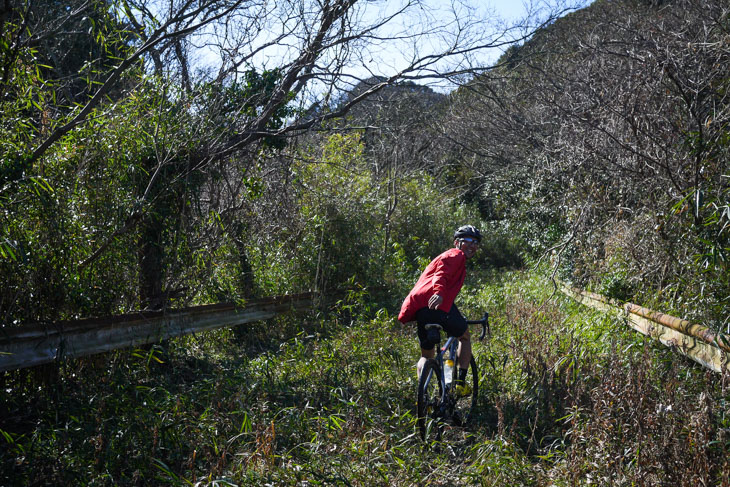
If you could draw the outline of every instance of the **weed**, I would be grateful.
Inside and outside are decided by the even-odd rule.
[[[19,371],[2,375],[4,394],[0,399],[0,485],[391,485],[728,485],[730,434],[727,390],[722,378],[703,371],[684,358],[625,329],[619,320],[584,309],[552,294],[551,286],[535,275],[514,273],[483,277],[462,291],[462,308],[471,316],[488,309],[492,318],[492,338],[473,347],[480,366],[480,398],[475,416],[468,428],[446,428],[441,441],[424,445],[415,433],[415,364],[419,355],[414,329],[398,324],[392,314],[371,304],[372,312],[349,302],[333,314],[292,315],[233,332],[224,330],[171,340],[164,350],[122,351],[66,363],[52,372]]]

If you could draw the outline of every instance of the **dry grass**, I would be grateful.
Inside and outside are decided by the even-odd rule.
[[[212,333],[171,342],[164,353],[158,349],[123,352],[77,361],[55,368],[3,374],[0,422],[0,485],[437,485],[647,485],[728,485],[730,428],[724,380],[625,329],[620,323],[560,299],[546,300],[551,290],[535,277],[517,274],[463,291],[463,309],[475,317],[487,307],[492,315],[494,336],[488,343],[475,345],[481,379],[478,413],[468,429],[447,429],[442,443],[422,444],[414,430],[416,344],[413,331],[400,325],[385,311],[369,317],[352,315],[354,308],[322,317],[299,317],[257,326],[242,334]]]

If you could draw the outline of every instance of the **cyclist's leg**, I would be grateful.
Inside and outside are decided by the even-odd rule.
[[[472,349],[470,339],[470,334],[467,330],[463,335],[459,337],[459,344],[457,353],[459,366],[462,369],[468,369],[472,355]]]
[[[420,377],[422,371],[425,364],[427,360],[435,357],[435,350],[433,344],[431,348],[432,349],[428,350],[421,348],[421,356],[417,363],[417,376]]]
[[[429,432],[435,432],[437,438],[440,438],[441,432],[441,428],[438,421],[441,416],[441,399],[443,392],[441,377],[441,370],[435,359],[428,359],[425,363],[422,374],[419,378],[417,394],[417,423],[422,439],[427,441]]]
[[[476,363],[473,356],[468,326],[465,319],[454,305],[449,313],[448,331],[451,336],[458,337],[459,342],[457,350],[458,374],[454,379],[456,403],[454,405],[454,420],[456,424],[464,425],[470,420],[472,408],[476,405],[476,400],[478,393],[478,373]]]
[[[428,339],[427,332],[424,326],[429,323],[438,323],[443,326],[446,319],[446,313],[439,310],[431,310],[427,308],[423,308],[418,310],[415,316],[417,321],[417,331],[421,352],[421,357],[418,362],[417,368],[419,378],[424,365],[428,359],[435,357],[435,344]]]
[[[457,352],[459,369],[468,369],[472,355],[471,350],[470,334],[468,331],[468,326],[465,317],[461,314],[456,305],[452,305],[447,317],[445,329],[450,336],[458,337],[459,342],[458,350]]]

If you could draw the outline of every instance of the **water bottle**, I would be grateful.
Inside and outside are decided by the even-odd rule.
[[[445,383],[447,387],[451,384],[453,376],[454,368],[454,361],[449,358],[445,360],[444,365],[444,375]]]

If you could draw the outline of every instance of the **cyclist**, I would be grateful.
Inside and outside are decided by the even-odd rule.
[[[466,273],[466,261],[474,256],[481,240],[481,233],[473,225],[466,225],[458,228],[454,234],[454,247],[442,253],[431,262],[422,273],[416,284],[404,301],[398,319],[403,324],[416,320],[418,337],[421,349],[421,356],[417,365],[418,377],[427,359],[435,357],[434,343],[428,339],[425,324],[438,322],[449,335],[459,338],[458,357],[459,372],[456,383],[459,394],[469,394],[465,380],[471,357],[471,343],[466,320],[453,302],[462,287]]]

